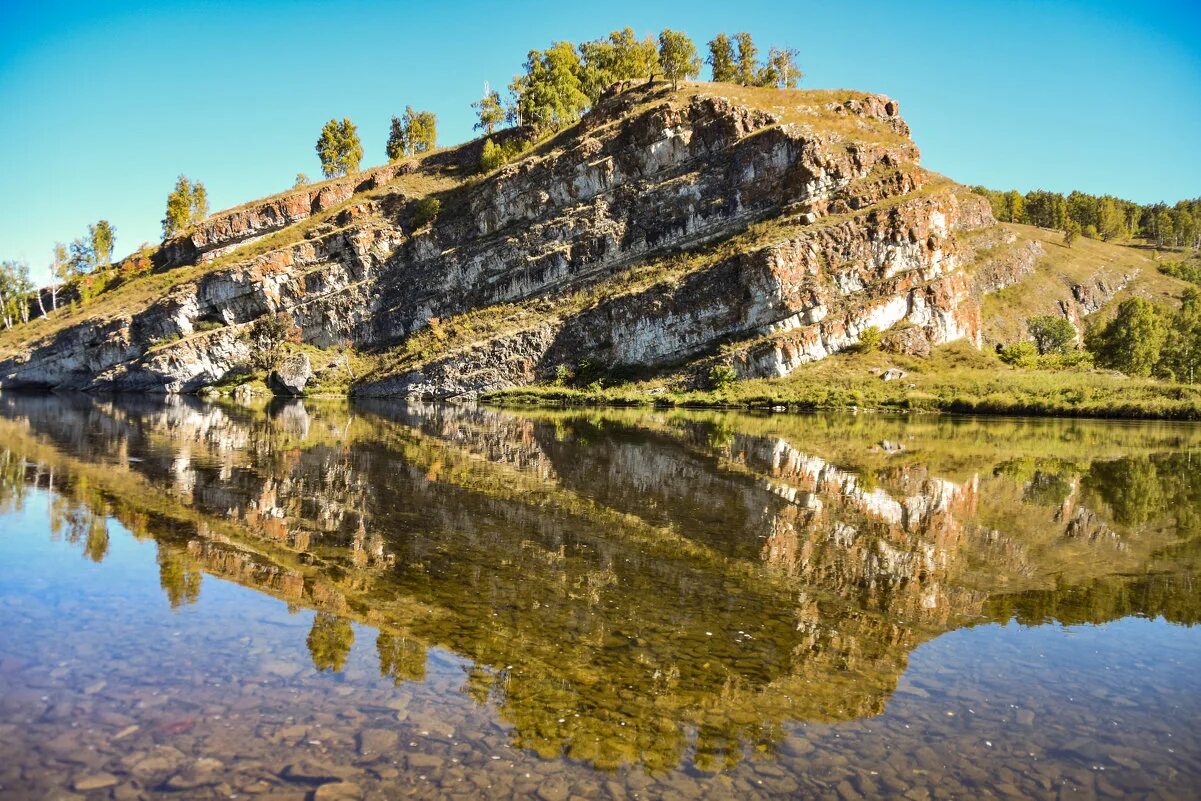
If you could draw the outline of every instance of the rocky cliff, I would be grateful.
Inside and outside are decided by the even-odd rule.
[[[585,362],[600,373],[663,368],[718,354],[742,377],[777,376],[855,344],[867,327],[900,332],[898,348],[921,351],[930,345],[980,336],[980,304],[955,234],[992,224],[986,202],[916,165],[919,155],[894,100],[855,92],[763,90],[716,84],[691,84],[675,92],[662,85],[609,94],[580,122],[493,173],[473,174],[480,142],[284,194],[215,215],[184,237],[166,242],[155,255],[156,274],[110,291],[110,299],[42,323],[40,340],[0,342],[0,386],[187,393],[252,372],[256,345],[250,331],[256,319],[283,314],[296,324],[301,348],[353,348],[373,365],[351,387],[357,394],[449,397],[531,382]],[[417,207],[428,195],[439,199],[442,211],[431,222]],[[166,276],[167,289],[137,291]]]

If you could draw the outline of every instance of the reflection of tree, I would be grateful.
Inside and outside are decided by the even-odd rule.
[[[314,618],[311,630],[306,640],[314,666],[318,671],[342,671],[354,640],[354,632],[349,620],[327,613],[318,612]]]
[[[160,585],[166,593],[172,608],[194,603],[198,600],[202,581],[202,571],[184,548],[160,540],[158,544],[157,558],[160,572]]]
[[[1155,465],[1150,458],[1138,457],[1096,462],[1091,465],[1083,483],[1086,488],[1098,494],[1111,508],[1115,522],[1125,525],[1136,525],[1145,523],[1164,512],[1164,500],[1160,479]]]
[[[6,449],[0,453],[0,513],[19,510],[22,506],[26,490],[26,474],[25,460],[23,456]]]
[[[88,528],[84,540],[84,554],[93,561],[97,563],[101,562],[107,554],[110,542],[106,516],[100,515],[91,515],[88,524]]]
[[[1065,625],[1098,624],[1129,616],[1162,617],[1171,622],[1189,625],[1201,624],[1201,584],[1191,576],[1153,575],[1139,578],[1104,577],[1084,585],[1066,586],[1051,590],[992,596],[986,604],[985,615],[1001,623],[1013,619],[1025,625],[1037,625],[1054,621]]]
[[[1072,495],[1073,487],[1070,478],[1060,473],[1037,470],[1023,492],[1023,502],[1038,505],[1060,506]]]
[[[391,677],[397,686],[405,681],[422,681],[425,677],[426,655],[425,646],[414,639],[386,633],[381,631],[376,641],[379,660],[380,676]]]

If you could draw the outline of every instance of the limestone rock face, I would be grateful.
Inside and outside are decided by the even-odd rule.
[[[220,264],[131,309],[79,323],[16,353],[0,353],[0,386],[121,391],[193,392],[244,370],[252,355],[246,331],[261,315],[289,315],[305,343],[321,348],[345,346],[401,353],[357,381],[354,392],[367,395],[460,396],[537,381],[586,360],[600,370],[654,369],[682,364],[730,346],[738,376],[777,376],[855,344],[869,325],[884,331],[903,323],[905,353],[958,339],[979,340],[979,294],[963,268],[957,233],[992,223],[986,201],[917,166],[919,155],[894,100],[853,92],[794,92],[699,84],[674,93],[662,84],[609,94],[579,123],[493,173],[462,182],[477,169],[480,142],[288,193],[212,216],[186,237],[166,242],[155,258],[161,268],[222,258]],[[422,179],[452,184],[433,223],[416,225],[415,205]],[[432,331],[451,331],[426,348],[408,344]]]
[[[311,363],[307,353],[297,353],[286,358],[268,375],[268,385],[274,394],[287,397],[298,397],[303,395],[305,387],[313,374]]]

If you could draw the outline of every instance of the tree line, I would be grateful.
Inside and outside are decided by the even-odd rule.
[[[1201,198],[1181,201],[1172,206],[1162,203],[1143,205],[1109,195],[1099,196],[1077,191],[1065,194],[1036,189],[1021,195],[1017,190],[997,191],[980,186],[971,189],[989,200],[994,216],[998,221],[1022,223],[1062,231],[1069,246],[1080,236],[1106,241],[1123,242],[1138,238],[1152,243],[1161,248],[1182,248],[1201,249]]]

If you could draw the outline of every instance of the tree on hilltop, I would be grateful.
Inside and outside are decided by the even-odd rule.
[[[180,234],[201,221],[208,215],[207,193],[203,183],[190,181],[186,176],[180,175],[173,191],[168,195],[166,213],[162,223],[164,239]],[[72,256],[75,257],[75,243],[72,243]],[[93,257],[87,259],[88,264],[93,264]]]
[[[363,154],[361,142],[357,134],[357,128],[348,117],[339,121],[331,118],[324,126],[316,145],[316,151],[322,166],[323,173],[326,178],[351,174],[358,171]]]
[[[22,261],[0,261],[0,317],[6,329],[20,322],[28,323],[29,311],[28,295],[35,289],[29,277],[28,265]]]
[[[115,228],[106,220],[100,220],[94,225],[89,226],[89,242],[93,257],[94,267],[103,269],[111,265],[112,256],[115,245]]]
[[[51,278],[50,286],[52,305],[52,310],[57,310],[57,296],[58,286],[69,281],[72,275],[67,247],[64,243],[58,242],[53,246],[52,255],[52,260],[49,270]]]
[[[416,112],[411,105],[406,107],[403,117],[392,117],[390,132],[386,147],[387,156],[391,162],[407,155],[414,155],[431,151],[436,148],[436,114],[426,111]]]
[[[499,126],[505,122],[506,116],[505,110],[502,105],[499,92],[492,89],[485,83],[485,91],[480,100],[471,105],[477,110],[478,120],[473,127],[477,130],[482,130],[487,136],[491,136]]]
[[[762,86],[791,89],[796,88],[798,82],[803,76],[802,71],[797,67],[795,59],[798,54],[796,50],[773,47],[769,50],[767,62],[759,73],[757,83]]]
[[[606,89],[616,83],[652,79],[659,66],[659,52],[654,40],[649,37],[638,39],[632,28],[627,27],[600,39],[582,42],[578,47],[580,88],[590,103],[594,103]]]
[[[562,41],[555,43],[545,51],[531,50],[527,57],[524,74],[515,77],[509,87],[516,100],[516,111],[520,123],[542,128],[555,128],[575,122],[589,105],[589,97],[583,91],[581,80],[581,59],[570,42]]]
[[[403,122],[407,152],[414,155],[433,151],[436,147],[436,115],[429,111],[415,111],[412,106],[406,106]]]
[[[405,127],[402,118],[392,115],[390,125],[390,132],[386,144],[386,155],[390,163],[399,159],[407,154],[407,140]]]
[[[677,88],[681,80],[694,79],[699,75],[701,64],[694,44],[686,34],[665,28],[659,35],[658,61],[665,77],[672,82],[673,88]]]
[[[738,70],[735,60],[734,47],[729,37],[724,33],[720,33],[708,42],[709,55],[706,61],[712,69],[712,80],[716,82],[735,82],[738,77]]]
[[[757,54],[757,49],[750,34],[745,32],[735,34],[735,40],[738,52],[736,66],[736,77],[738,83],[748,86],[756,84],[759,76],[759,70]]]

